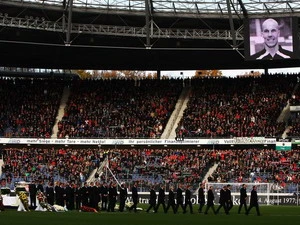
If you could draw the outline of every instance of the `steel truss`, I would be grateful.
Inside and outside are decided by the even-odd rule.
[[[165,28],[161,28],[157,26],[153,20],[151,20],[149,30],[150,28],[150,38],[163,38],[170,39],[168,38],[183,39],[204,39],[227,40],[232,40],[233,36],[230,30],[222,30],[200,29],[185,29]],[[141,27],[120,26],[110,25],[106,25],[86,24],[72,23],[71,28],[71,34],[90,34],[105,35],[116,36],[139,37],[146,37],[147,33],[147,26]],[[10,17],[7,15],[0,15],[0,26],[7,27],[20,28],[27,29],[42,30],[52,32],[68,33],[68,28],[67,24],[63,21],[63,17],[56,21],[48,21],[43,18],[39,18],[27,17],[26,18]],[[243,40],[243,25],[239,29],[235,30],[235,40]]]

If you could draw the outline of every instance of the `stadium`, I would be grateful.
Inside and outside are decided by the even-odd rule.
[[[1,224],[94,224],[194,224],[198,223],[271,224],[294,223],[299,217],[299,182],[300,176],[299,73],[270,74],[269,69],[300,66],[299,23],[300,1],[264,1],[230,0],[141,1],[63,0],[0,0],[0,97],[0,166],[1,188],[0,211]],[[260,75],[235,78],[204,76],[183,79],[173,79],[162,76],[163,70],[200,70],[224,69],[263,69],[264,73]],[[126,71],[156,71],[156,77],[98,77],[94,79],[80,79],[77,70]],[[254,200],[259,206],[257,210],[240,212],[242,184],[246,184],[246,205],[255,207]],[[212,204],[215,208],[224,207],[216,215],[208,208],[212,193],[214,198]],[[200,184],[204,185],[205,205],[201,208]],[[177,208],[167,212],[165,204]]]

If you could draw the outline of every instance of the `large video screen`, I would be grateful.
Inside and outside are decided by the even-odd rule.
[[[281,17],[277,18],[257,18],[247,19],[245,22],[245,31],[244,35],[245,47],[245,60],[281,60],[288,59],[299,58],[298,53],[298,41],[297,32],[298,34],[297,18],[291,17]]]

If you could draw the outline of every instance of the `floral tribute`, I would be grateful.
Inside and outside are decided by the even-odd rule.
[[[58,205],[57,206],[56,204],[51,207],[51,208],[53,212],[65,212],[69,210],[65,207]]]
[[[18,196],[20,200],[22,205],[23,205],[23,210],[26,211],[30,211],[29,207],[28,194],[26,191],[20,191],[19,193],[18,191]]]
[[[52,211],[52,206],[48,203],[47,202],[46,196],[42,193],[44,192],[38,191],[37,196],[38,201],[40,205],[44,211]]]
[[[126,202],[125,205],[126,208],[129,212],[129,210],[134,203],[132,202]],[[137,207],[136,210],[139,211],[143,211],[143,208]]]
[[[97,210],[94,208],[86,206],[81,206],[80,210],[83,212],[93,212],[97,213]]]

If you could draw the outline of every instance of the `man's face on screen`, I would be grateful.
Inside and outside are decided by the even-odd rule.
[[[264,22],[262,26],[262,35],[264,39],[265,43],[269,48],[273,48],[274,47],[278,44],[278,40],[280,33],[280,31],[278,27],[278,23],[274,20],[273,19],[269,19]]]

